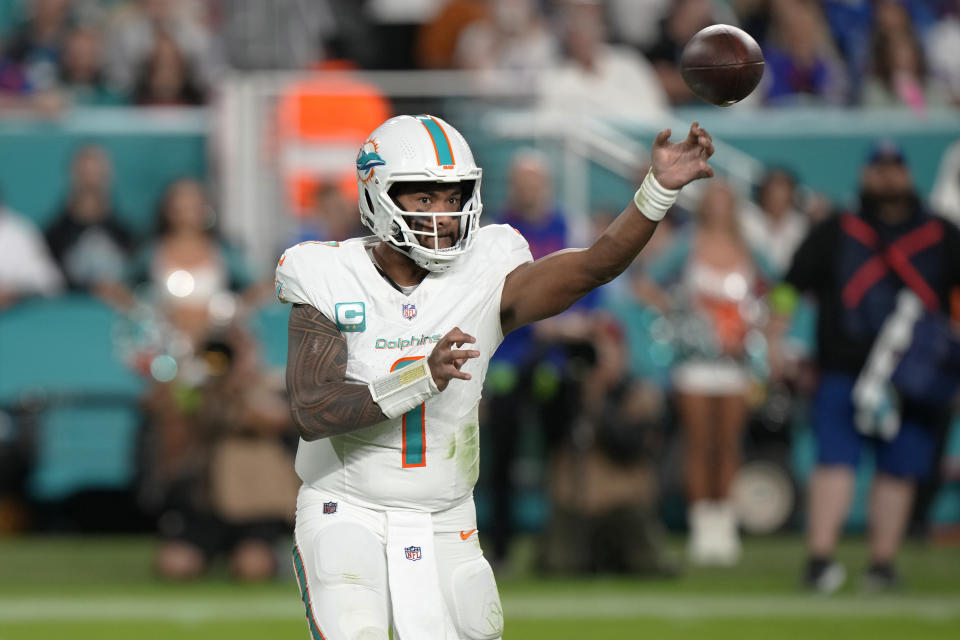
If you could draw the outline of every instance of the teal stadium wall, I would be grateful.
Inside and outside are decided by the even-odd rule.
[[[160,115],[126,108],[74,109],[61,120],[52,122],[0,120],[0,196],[7,205],[31,219],[41,227],[47,226],[57,214],[66,192],[71,155],[81,146],[91,143],[104,146],[112,161],[114,174],[114,198],[119,217],[136,236],[143,236],[153,229],[156,203],[164,188],[175,179],[183,177],[205,178],[207,174],[207,117],[205,112],[185,112]]]

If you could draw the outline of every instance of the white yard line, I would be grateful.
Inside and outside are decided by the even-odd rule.
[[[720,597],[696,596],[628,596],[622,595],[583,597],[568,595],[559,598],[542,596],[512,598],[504,602],[506,618],[532,619],[549,618],[637,618],[641,617],[671,619],[740,618],[770,618],[805,617],[841,619],[899,617],[947,620],[960,617],[960,597],[882,597],[873,598],[852,596],[827,599],[811,595],[784,596],[740,595]]]
[[[718,618],[802,618],[811,617],[823,619],[901,618],[933,620],[960,620],[960,597],[932,596],[841,597],[736,595],[727,597],[601,594],[565,595],[529,594],[504,597],[504,611],[507,619],[617,619],[650,618],[683,620]],[[273,596],[260,598],[188,597],[101,597],[78,597],[30,598],[8,597],[0,598],[0,623],[52,621],[127,621],[132,620],[189,622],[227,620],[253,620],[296,619],[303,615],[302,606],[295,596],[284,598]]]

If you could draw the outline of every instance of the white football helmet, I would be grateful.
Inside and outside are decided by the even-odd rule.
[[[377,237],[410,257],[418,266],[431,271],[444,271],[471,248],[478,226],[478,220],[482,210],[480,191],[482,171],[476,164],[467,142],[456,129],[438,117],[426,115],[412,116],[405,115],[391,118],[375,129],[361,147],[356,160],[361,220]],[[418,213],[403,211],[391,196],[390,188],[399,182],[463,183],[461,211],[445,213]],[[459,238],[451,247],[434,249],[421,244],[420,238],[433,238],[432,246],[438,246],[436,216],[460,217]],[[430,231],[411,229],[407,219],[416,216],[430,216]]]

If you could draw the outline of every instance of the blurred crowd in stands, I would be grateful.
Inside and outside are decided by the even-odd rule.
[[[615,571],[671,576],[678,568],[663,546],[663,501],[672,490],[685,505],[692,560],[706,564],[733,564],[741,553],[737,532],[747,514],[734,512],[731,493],[745,453],[788,465],[791,406],[810,389],[809,342],[777,349],[773,375],[768,360],[769,293],[789,269],[794,252],[814,225],[837,214],[829,200],[802,189],[790,167],[770,167],[753,193],[742,193],[720,178],[712,180],[689,210],[675,206],[630,271],[565,314],[508,336],[490,367],[483,410],[486,442],[481,487],[488,499],[488,556],[499,571],[508,566],[517,521],[518,451],[532,441],[546,453],[541,483],[552,505],[537,563],[545,571]],[[197,106],[216,99],[217,81],[228,73],[335,68],[380,69],[458,69],[483,79],[498,70],[537,87],[546,105],[613,116],[660,112],[695,103],[676,66],[685,41],[700,28],[717,22],[739,24],[760,41],[768,64],[764,80],[749,102],[758,107],[809,104],[905,108],[915,114],[960,104],[960,0],[417,0],[32,0],[5,4],[7,21],[0,25],[0,110],[52,117],[73,106]],[[143,239],[125,229],[114,207],[111,158],[103,148],[89,143],[73,153],[68,190],[53,222],[43,231],[0,202],[0,313],[24,299],[78,291],[90,293],[129,317],[150,312],[164,328],[167,361],[151,356],[129,362],[149,383],[142,402],[144,421],[136,500],[164,537],[156,559],[159,574],[177,579],[199,575],[218,551],[230,549],[233,570],[242,578],[265,578],[275,570],[271,544],[290,526],[296,485],[291,456],[297,438],[284,406],[282,379],[264,364],[246,322],[253,312],[272,303],[272,273],[259,272],[219,233],[216,206],[202,182],[186,178],[170,184],[157,204],[154,229]],[[483,177],[509,185],[504,208],[485,212],[482,223],[509,222],[525,236],[535,258],[570,245],[568,218],[555,196],[550,160],[534,150],[521,150],[504,174]],[[322,185],[289,243],[364,236],[355,202],[336,186]],[[933,202],[943,216],[960,220],[960,146],[946,157]],[[759,533],[791,525],[795,505],[770,524],[761,512],[752,526]],[[593,214],[597,234],[610,214]]]
[[[507,72],[518,86],[536,86],[548,102],[561,101],[565,107],[636,113],[639,108],[658,109],[695,102],[679,75],[678,62],[684,43],[701,28],[716,23],[738,24],[760,41],[767,63],[766,74],[752,101],[764,105],[818,104],[908,107],[917,113],[960,103],[960,3],[954,0],[310,0],[32,0],[6,0],[0,28],[0,106],[53,115],[72,105],[200,106],[215,97],[217,80],[232,72],[352,67],[362,69],[456,69],[474,72],[480,82],[488,72]]]

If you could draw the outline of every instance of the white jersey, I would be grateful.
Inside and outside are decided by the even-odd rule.
[[[444,273],[430,273],[409,295],[403,294],[381,277],[366,250],[378,241],[375,237],[353,239],[340,243],[304,243],[287,250],[277,268],[277,295],[280,301],[312,305],[338,326],[347,343],[346,381],[364,385],[414,360],[427,357],[441,337],[455,326],[478,339],[471,347],[482,355],[465,363],[463,371],[471,374],[472,380],[453,379],[444,391],[404,415],[364,429],[311,442],[300,440],[295,469],[305,484],[343,497],[361,506],[376,509],[408,509],[431,512],[444,510],[465,502],[478,478],[479,448],[478,407],[489,360],[503,338],[499,314],[502,289],[506,274],[533,258],[523,237],[508,225],[490,225],[478,229],[473,248]]]

